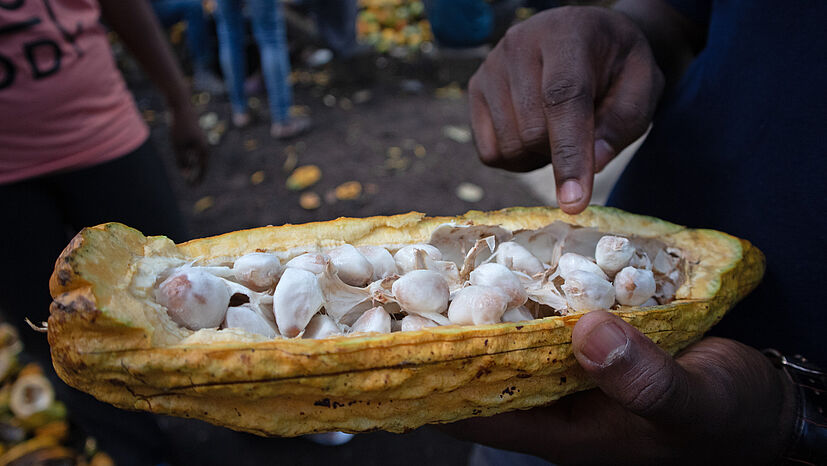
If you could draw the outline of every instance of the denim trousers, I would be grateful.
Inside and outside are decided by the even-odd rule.
[[[247,101],[244,89],[244,82],[246,72],[244,6],[252,22],[252,31],[260,52],[262,70],[268,97],[271,120],[278,123],[287,121],[289,109],[292,104],[292,93],[288,79],[290,69],[285,26],[280,4],[275,0],[217,0],[217,7],[216,15],[220,62],[234,113],[247,113]]]
[[[185,21],[187,25],[186,34],[187,44],[193,63],[193,69],[196,73],[209,71],[210,65],[210,50],[207,31],[207,24],[202,5],[200,0],[152,0],[152,6],[161,24],[165,27],[169,27],[180,21]]]
[[[313,10],[320,36],[327,46],[331,49],[341,58],[349,58],[357,48],[356,27],[358,8],[357,0],[315,0],[310,3]]]

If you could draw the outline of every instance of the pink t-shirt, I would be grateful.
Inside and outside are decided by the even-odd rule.
[[[0,183],[7,183],[59,171],[93,165],[125,155],[142,144],[148,136],[148,131],[115,64],[105,31],[99,21],[100,9],[96,0],[3,0],[0,4]]]

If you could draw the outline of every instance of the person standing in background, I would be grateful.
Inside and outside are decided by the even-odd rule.
[[[181,21],[186,21],[186,43],[192,63],[192,70],[193,74],[192,85],[195,90],[209,92],[213,94],[222,94],[225,90],[224,83],[213,73],[212,68],[213,63],[211,51],[211,43],[207,29],[207,22],[201,0],[151,0],[152,6],[162,26],[167,28]]]
[[[73,235],[83,227],[118,220],[152,235],[164,234],[179,242],[189,236],[159,156],[149,141],[149,131],[116,67],[101,18],[119,37],[162,91],[171,113],[170,137],[181,169],[190,181],[203,177],[207,155],[207,147],[182,74],[148,2],[115,0],[17,0],[0,2],[0,217],[4,221],[0,234],[0,282],[5,285],[0,297],[0,313],[14,325],[22,325],[25,317],[35,321],[46,320],[51,299],[47,285],[57,257]],[[121,464],[156,464],[166,459],[166,446],[153,416],[120,411],[66,386],[50,372],[59,398],[66,403],[73,419]],[[20,334],[26,349],[45,369],[51,367],[46,337],[26,330]]]
[[[290,72],[290,65],[287,47],[285,26],[280,3],[272,0],[217,0],[216,18],[219,43],[219,56],[232,107],[232,123],[239,128],[245,127],[253,121],[249,110],[244,84],[246,74],[244,13],[243,9],[245,2],[252,22],[253,34],[259,48],[261,63],[269,104],[271,123],[270,133],[274,138],[283,139],[297,136],[310,129],[311,121],[306,117],[291,117],[288,112],[292,104],[292,90],[288,79]]]

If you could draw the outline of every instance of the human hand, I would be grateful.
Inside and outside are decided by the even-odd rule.
[[[206,173],[209,153],[208,144],[198,123],[196,114],[189,105],[184,105],[179,108],[173,108],[170,132],[173,148],[176,154],[176,162],[185,180],[191,184],[197,184],[202,181]]]
[[[779,457],[791,433],[794,420],[794,392],[791,382],[758,351],[735,341],[717,338],[707,338],[691,346],[674,359],[636,329],[608,312],[598,311],[582,316],[572,332],[572,349],[579,363],[600,388],[567,397],[548,407],[464,421],[446,426],[446,430],[458,437],[501,448],[529,453],[562,464],[766,464]]]
[[[654,59],[648,43],[640,29],[623,14],[605,8],[583,7],[563,7],[543,12],[511,28],[469,82],[470,112],[478,152],[484,164],[514,171],[528,171],[553,163],[558,201],[565,213],[576,214],[587,208],[591,197],[594,172],[600,172],[618,152],[642,135],[648,127],[663,86],[663,76]]]

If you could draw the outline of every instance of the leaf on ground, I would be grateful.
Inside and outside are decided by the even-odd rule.
[[[282,168],[284,172],[292,172],[295,168],[298,162],[298,157],[295,151],[286,151],[286,158]]]
[[[221,133],[217,132],[218,131],[211,130],[206,133],[207,142],[211,145],[216,146],[221,142],[222,137]]]
[[[371,195],[378,193],[379,189],[378,185],[374,183],[366,183],[364,187],[364,190],[366,194]]]
[[[299,203],[301,207],[307,210],[313,210],[317,208],[321,205],[321,200],[318,194],[314,192],[305,192],[300,196]]]
[[[304,105],[292,105],[289,110],[289,115],[292,117],[307,117],[311,115],[311,111],[309,107]]]
[[[210,94],[206,92],[203,92],[193,95],[191,99],[193,104],[197,106],[205,106],[210,102],[211,98]]]
[[[398,172],[406,171],[409,167],[411,163],[411,159],[408,157],[395,157],[386,159],[384,167],[390,170],[394,170]]]
[[[194,214],[200,214],[214,206],[214,200],[213,196],[206,196],[201,198],[194,204],[193,209]]]
[[[448,85],[435,90],[435,96],[437,99],[452,100],[457,100],[463,98],[463,91],[457,82],[453,82]]]
[[[146,123],[150,124],[154,122],[156,118],[156,114],[154,110],[149,109],[142,111],[142,114],[143,118]]]
[[[474,203],[480,201],[484,196],[484,192],[483,188],[479,186],[472,183],[464,182],[457,186],[456,193],[457,197],[462,200],[467,202]]]
[[[243,143],[244,149],[249,152],[256,150],[258,147],[258,143],[256,139],[245,139]]]
[[[372,99],[372,91],[365,89],[357,91],[352,95],[352,99],[353,103],[357,104],[357,105],[365,103]]]
[[[216,124],[212,129],[212,131],[218,132],[218,133],[223,135],[226,131],[227,129],[227,125],[226,121],[221,120],[216,123]]]
[[[262,169],[253,173],[250,178],[251,184],[256,185],[261,184],[265,179],[265,173]]]
[[[470,130],[468,127],[464,126],[447,125],[442,128],[442,132],[445,137],[459,143],[467,143],[471,141],[472,135]]]
[[[218,116],[215,112],[209,112],[204,114],[199,117],[199,126],[204,130],[209,130],[213,128],[217,125],[219,121]]]
[[[296,168],[287,180],[286,185],[288,189],[296,191],[304,189],[318,182],[322,175],[322,173],[319,167],[315,165],[306,165]]]
[[[335,188],[335,195],[338,200],[352,200],[357,198],[361,195],[362,191],[362,186],[360,182],[356,181],[349,181],[340,185]]]
[[[427,151],[426,148],[422,145],[417,145],[414,149],[414,153],[417,158],[423,158],[427,155]]]
[[[171,44],[176,45],[181,44],[183,40],[183,37],[187,28],[187,23],[180,21],[172,25],[172,26],[169,30],[169,40]]]

